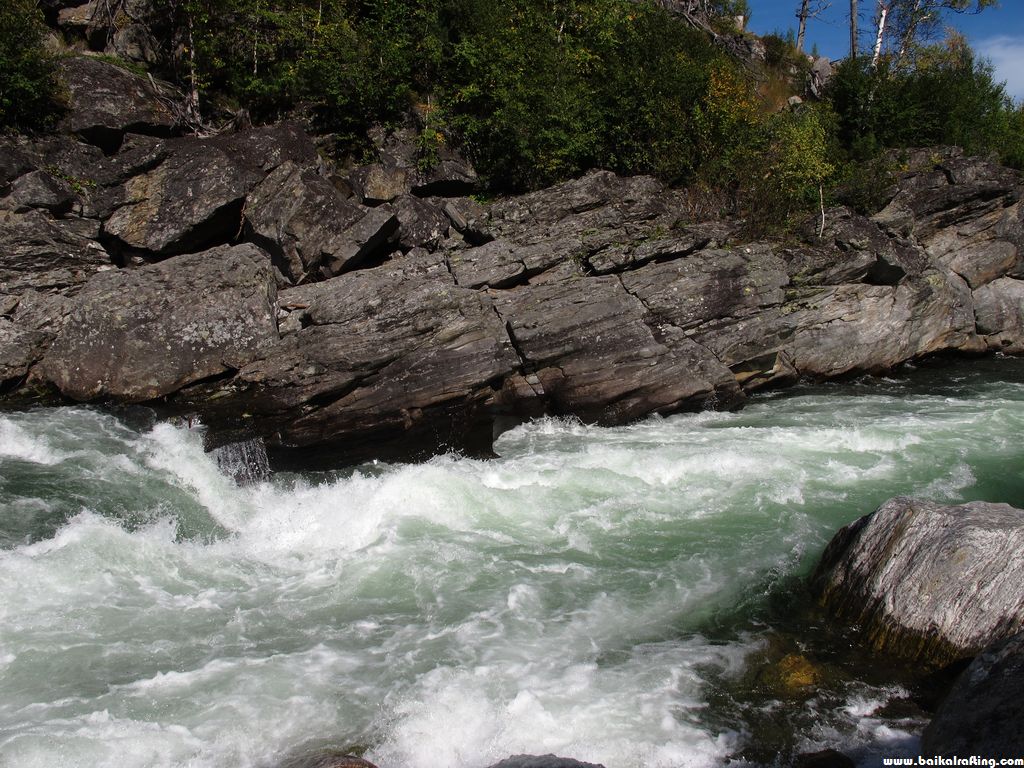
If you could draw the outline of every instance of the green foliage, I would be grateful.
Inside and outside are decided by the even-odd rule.
[[[56,108],[57,80],[54,58],[44,50],[43,41],[46,31],[41,14],[33,0],[4,0],[0,5],[0,128],[31,129],[45,127],[54,117]]]
[[[692,134],[693,111],[707,90],[709,63],[719,56],[704,39],[658,8],[619,0],[585,3],[560,2],[553,5],[527,0],[497,4],[483,0],[461,0],[457,12],[464,23],[455,40],[442,96],[448,122],[486,176],[513,189],[527,189],[569,177],[595,165],[627,172],[652,172],[671,179],[682,179],[692,172],[696,151]]]
[[[914,68],[895,70],[886,59],[874,70],[865,59],[844,62],[830,87],[830,99],[838,119],[838,137],[853,160],[868,160],[886,148],[915,146],[958,145],[970,154],[997,152],[1005,160],[1012,160],[1022,141],[1019,122],[1014,122],[1013,106],[1001,84],[994,82],[992,66],[977,60],[962,38],[954,37],[941,46],[931,46],[918,52]]]
[[[268,121],[297,108],[337,137],[336,146],[353,154],[365,149],[370,125],[396,126],[419,114],[418,162],[424,171],[437,163],[449,143],[471,158],[491,192],[523,191],[554,183],[599,166],[623,173],[650,173],[727,201],[758,228],[774,227],[802,208],[816,206],[822,193],[840,176],[848,179],[885,148],[954,142],[971,152],[997,150],[1006,162],[1024,164],[1024,119],[963,41],[953,37],[945,46],[925,46],[873,68],[864,60],[843,63],[826,103],[794,112],[785,108],[794,69],[808,66],[788,33],[765,37],[768,62],[758,81],[699,32],[653,3],[621,0],[156,0],[181,83],[194,86],[207,113],[246,107],[255,121]],[[722,17],[750,13],[746,0],[717,0],[707,6]],[[931,0],[931,4],[962,7],[969,0]],[[859,206],[870,208],[867,179],[861,192]]]
[[[890,200],[893,186],[896,182],[900,164],[889,154],[883,154],[878,157],[865,162],[850,162],[837,173],[841,181],[833,194],[836,201],[863,215],[873,215],[882,209]]]
[[[765,63],[771,67],[780,67],[805,60],[805,58],[796,48],[795,39],[791,30],[784,35],[777,31],[763,37],[762,42],[765,47]]]
[[[837,169],[829,159],[832,154],[829,139],[832,128],[832,116],[827,110],[807,108],[795,112],[785,111],[773,114],[764,123],[752,146],[749,164],[752,173],[748,179],[745,194],[748,219],[755,229],[767,229],[784,224],[792,213],[814,207]]]

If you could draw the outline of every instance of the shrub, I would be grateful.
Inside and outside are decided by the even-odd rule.
[[[1013,106],[1001,84],[994,82],[992,66],[977,60],[962,38],[953,35],[945,44],[922,49],[913,67],[896,70],[884,59],[876,69],[865,59],[843,62],[830,87],[830,101],[837,116],[839,139],[853,160],[866,160],[876,156],[882,149],[914,146],[957,145],[972,153],[996,152],[1006,161],[1013,162],[1022,141],[1019,121],[1015,122]]]
[[[0,127],[31,129],[44,127],[54,118],[57,107],[56,97],[58,84],[54,57],[45,51],[43,44],[46,31],[41,14],[33,0],[5,0],[0,5]]]

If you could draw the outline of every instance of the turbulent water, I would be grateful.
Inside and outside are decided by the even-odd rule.
[[[847,636],[819,628],[800,585],[833,532],[894,494],[913,494],[939,500],[987,499],[1024,505],[1024,363],[992,361],[758,397],[743,412],[682,415],[610,430],[545,419],[503,435],[490,462],[447,456],[417,465],[366,465],[341,474],[277,475],[269,483],[237,488],[203,451],[201,430],[166,424],[140,429],[101,411],[78,408],[0,414],[0,766],[71,766],[278,766],[325,749],[354,750],[385,768],[482,768],[511,754],[552,752],[617,768],[717,765],[734,755],[766,761],[777,743],[799,751],[838,746],[867,763],[879,754],[915,753],[920,717],[890,705],[909,696],[898,675],[857,662],[835,645]],[[793,651],[819,666],[820,686],[789,696],[765,683],[754,668]]]

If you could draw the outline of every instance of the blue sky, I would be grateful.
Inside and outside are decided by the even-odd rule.
[[[987,9],[979,14],[948,14],[948,23],[966,35],[975,51],[994,65],[997,79],[1007,83],[1007,92],[1019,102],[1024,102],[1024,0],[1001,0],[998,7]],[[807,50],[816,42],[820,53],[833,59],[847,56],[849,43],[848,20],[849,0],[833,0],[831,7],[824,12],[820,18],[809,22]],[[760,35],[796,27],[796,15],[800,0],[747,0],[751,10],[750,29]],[[865,48],[872,44],[874,32],[871,28],[875,13],[875,0],[860,0],[861,40]]]

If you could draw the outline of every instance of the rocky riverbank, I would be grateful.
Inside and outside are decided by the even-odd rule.
[[[326,163],[302,128],[288,123],[200,138],[177,134],[169,88],[95,59],[71,58],[63,64],[72,105],[61,134],[32,140],[3,139],[0,185],[0,380],[8,402],[133,402],[198,417],[208,424],[213,446],[260,436],[280,461],[336,463],[372,456],[419,456],[451,448],[486,454],[495,435],[511,424],[542,414],[568,415],[607,425],[687,409],[738,407],[749,392],[798,380],[886,370],[908,360],[940,352],[1024,352],[1024,237],[1018,173],[953,151],[911,153],[881,212],[870,218],[832,207],[797,240],[746,243],[740,221],[695,219],[687,196],[646,177],[623,178],[601,171],[547,190],[484,205],[471,197],[476,174],[450,151],[430,170],[419,167],[402,136],[380,136],[378,163],[346,171]]]
[[[1021,590],[1021,541],[1024,536],[1024,511],[1005,504],[977,502],[950,507],[915,499],[896,498],[840,530],[826,549],[812,582],[822,604],[836,617],[860,625],[873,648],[934,666],[973,659],[939,707],[921,742],[922,755],[1005,757],[1019,757],[1022,749],[1019,694],[1024,667],[1024,594]]]

